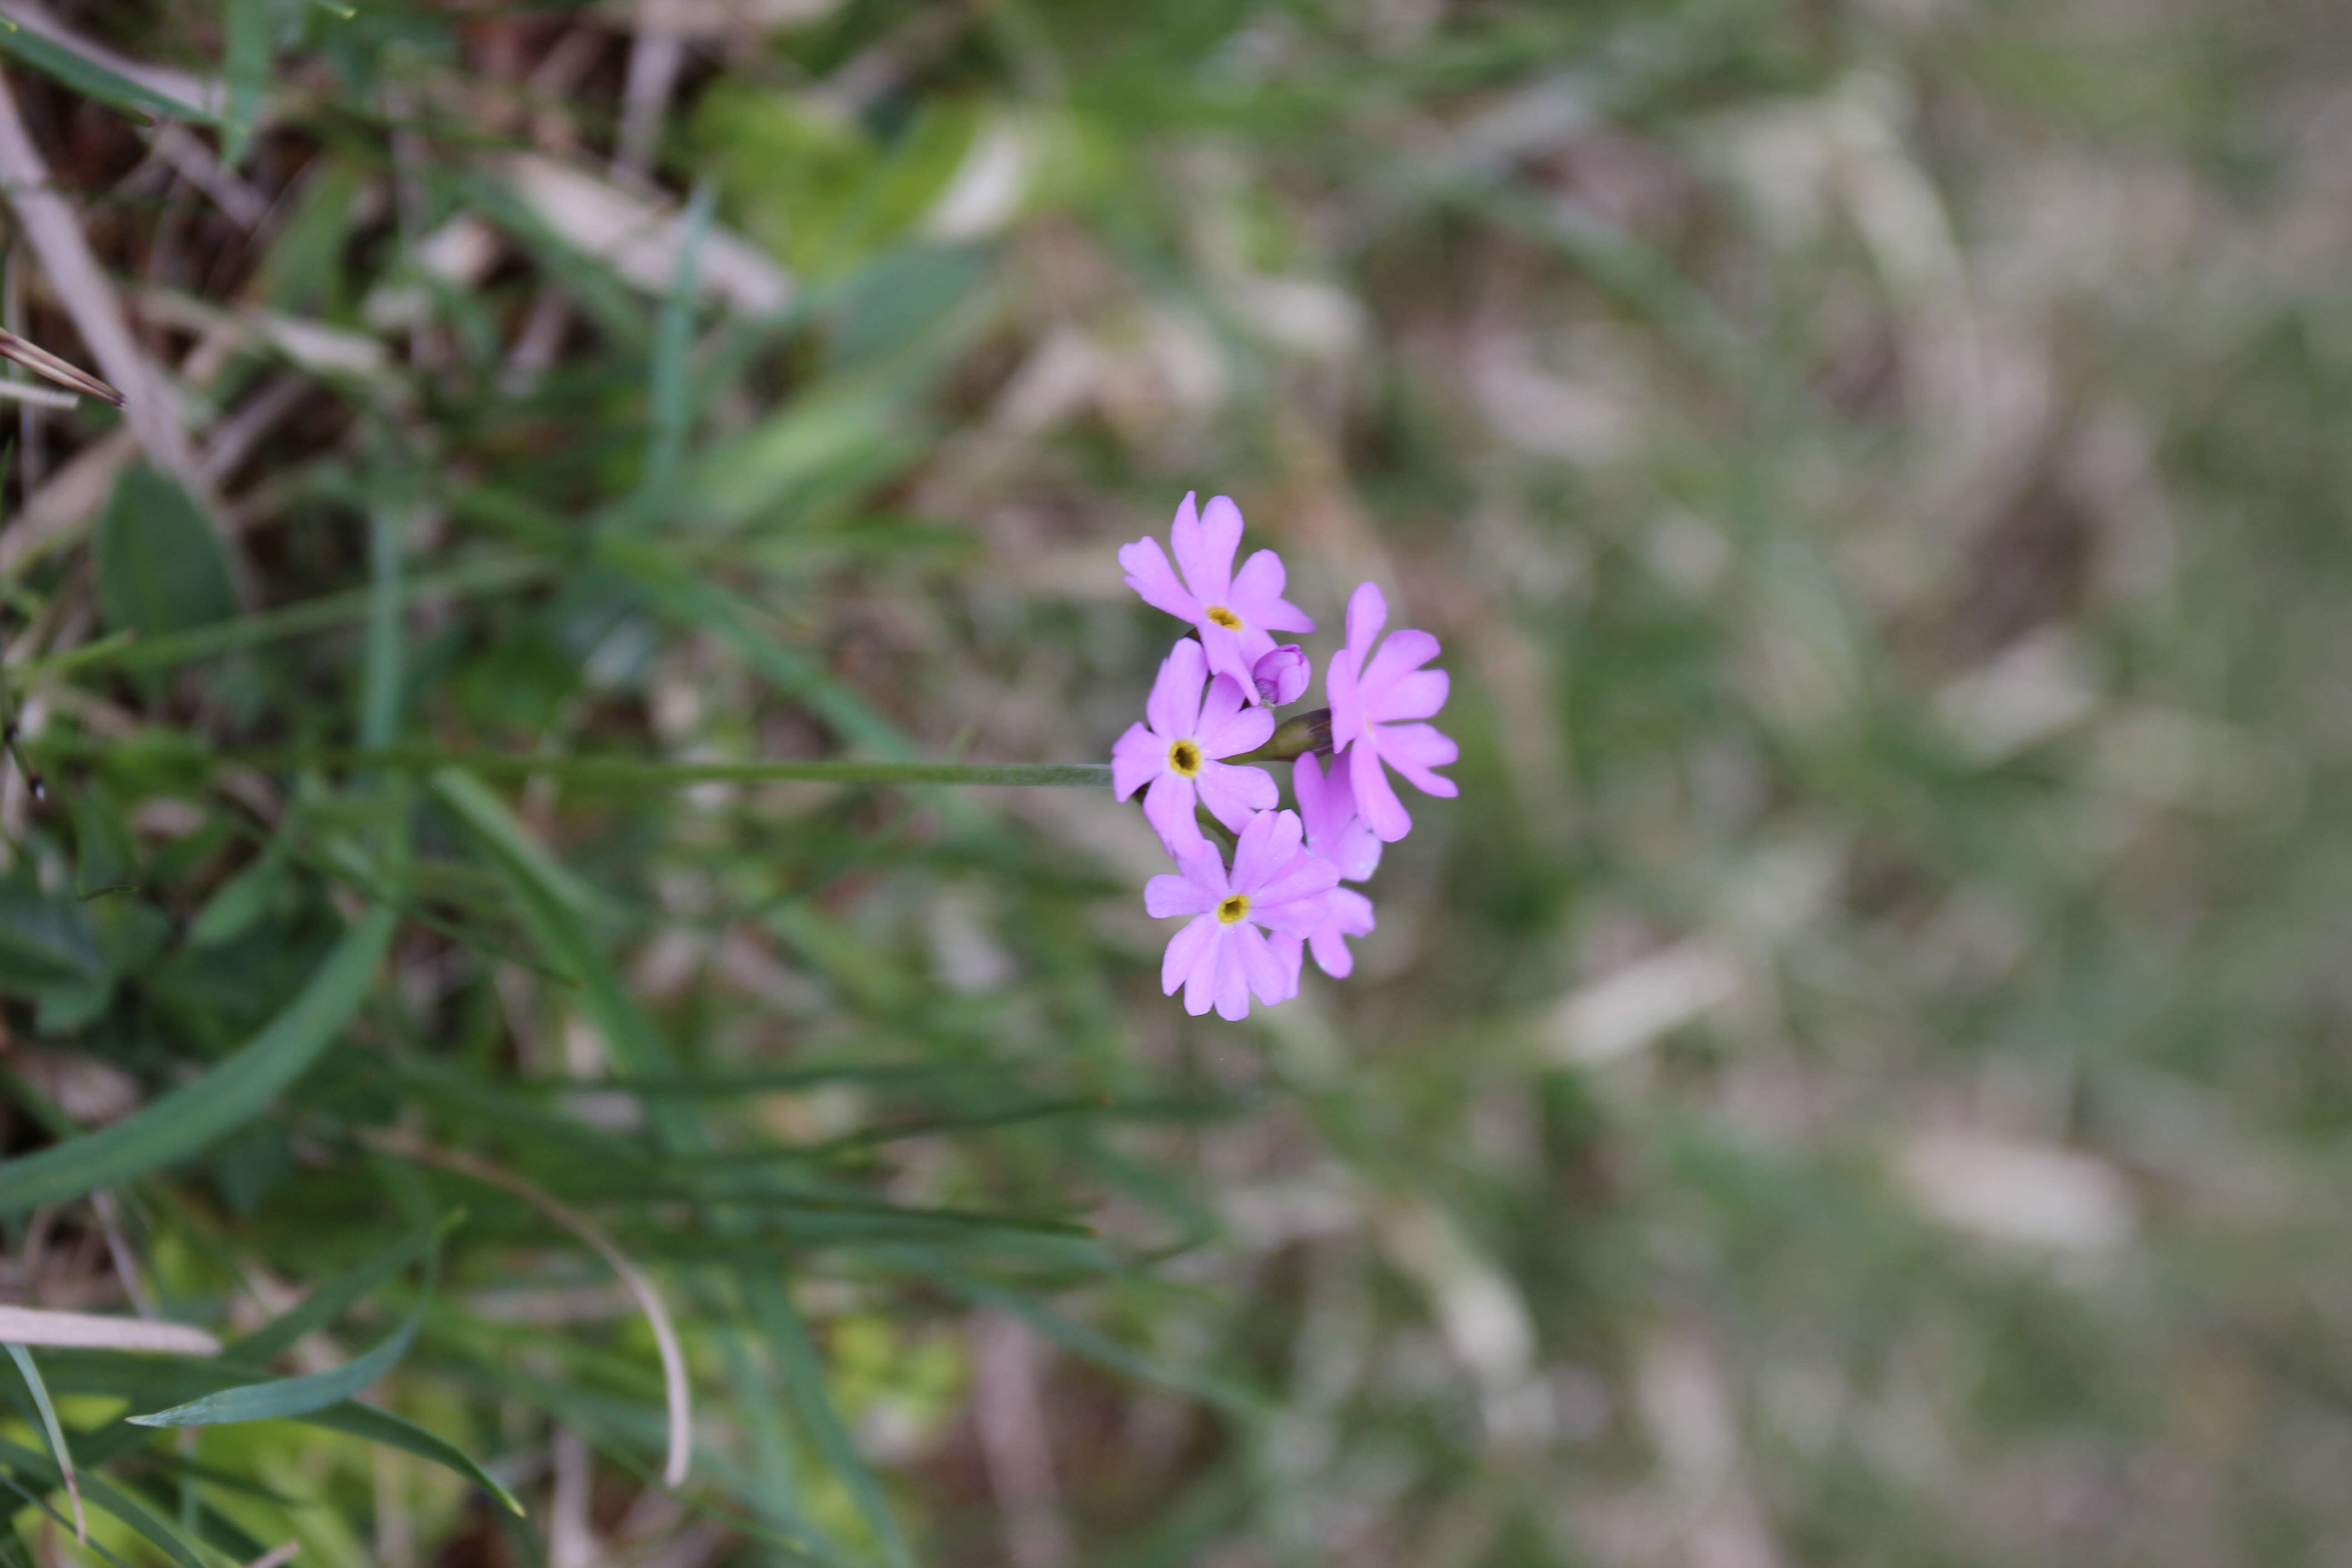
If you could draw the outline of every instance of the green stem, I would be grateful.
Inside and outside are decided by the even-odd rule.
[[[849,784],[1066,785],[1108,787],[1109,765],[1087,763],[980,763],[910,761],[683,762],[612,757],[560,757],[400,745],[360,749],[298,746],[243,749],[135,742],[101,743],[81,739],[44,739],[26,747],[36,757],[61,763],[97,761],[117,755],[266,769],[376,770],[420,773],[453,766],[496,777],[548,776],[577,787],[666,788],[709,783],[754,784],[796,782]]]
[[[13,672],[20,683],[89,668],[131,669],[172,667],[240,648],[368,620],[376,609],[380,591],[372,585],[185,631],[137,639],[124,634],[29,662]],[[554,573],[555,563],[500,559],[474,563],[441,574],[396,584],[392,594],[402,605],[434,596],[495,594],[527,584]]]

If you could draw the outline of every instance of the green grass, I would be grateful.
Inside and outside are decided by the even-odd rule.
[[[2340,1310],[2352,773],[2352,235],[2341,223],[2346,37],[2318,8],[1998,6],[845,0],[763,24],[753,5],[690,10],[676,79],[632,109],[660,67],[629,9],[87,0],[0,44],[35,142],[214,469],[184,484],[94,403],[16,423],[0,541],[7,709],[24,730],[0,802],[0,1300],[199,1324],[229,1344],[217,1360],[37,1346],[0,1373],[1,1560],[221,1565],[299,1540],[302,1564],[707,1564],[2328,1563],[2351,1532],[2352,1342]],[[1193,491],[1233,494],[1329,635],[1358,580],[1444,640],[1462,789],[1387,853],[1357,974],[1234,1026],[1160,995],[1150,829],[1106,784],[1171,629],[1122,590],[1113,555]],[[6,326],[79,365],[97,353],[13,216]],[[670,1488],[667,1352],[691,1391],[692,1467]],[[91,1542],[73,1542],[55,1441],[74,1456]]]

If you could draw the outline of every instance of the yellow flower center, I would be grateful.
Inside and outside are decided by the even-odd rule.
[[[1229,925],[1241,921],[1247,914],[1251,906],[1249,896],[1234,892],[1223,900],[1216,908],[1216,916],[1222,923]]]
[[[1197,775],[1202,764],[1202,757],[1197,742],[1190,738],[1172,742],[1168,750],[1168,761],[1171,767],[1179,773],[1189,778]]]
[[[1230,609],[1223,605],[1213,605],[1206,608],[1205,615],[1210,621],[1230,631],[1240,631],[1244,624],[1239,616]]]

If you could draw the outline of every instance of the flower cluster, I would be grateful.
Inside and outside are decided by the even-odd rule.
[[[1253,997],[1269,1005],[1296,995],[1306,953],[1335,979],[1353,970],[1347,940],[1375,929],[1371,900],[1341,883],[1368,880],[1386,844],[1404,837],[1412,825],[1388,773],[1391,769],[1427,795],[1454,797],[1456,786],[1433,770],[1456,760],[1457,746],[1428,723],[1448,698],[1447,674],[1426,667],[1441,651],[1433,636],[1407,628],[1381,640],[1388,608],[1377,585],[1360,584],[1347,604],[1344,643],[1324,669],[1328,708],[1276,724],[1274,710],[1299,700],[1312,682],[1312,663],[1297,643],[1276,643],[1276,632],[1314,632],[1316,623],[1284,596],[1287,573],[1276,552],[1260,549],[1234,570],[1244,521],[1234,501],[1219,496],[1200,510],[1188,493],[1173,520],[1169,552],[1149,536],[1118,550],[1126,582],[1149,604],[1191,625],[1162,662],[1144,713],[1114,744],[1111,773],[1117,799],[1142,795],[1142,809],[1179,869],[1150,879],[1143,896],[1152,917],[1190,917],[1170,942],[1161,970],[1164,993],[1182,991],[1187,1012],[1243,1019]],[[1295,809],[1282,809],[1276,778],[1252,763],[1289,759]],[[1232,860],[1209,835],[1212,825],[1233,838]]]

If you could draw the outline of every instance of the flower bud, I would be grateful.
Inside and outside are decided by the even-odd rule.
[[[1236,761],[1290,761],[1306,753],[1328,754],[1331,747],[1331,714],[1328,707],[1307,711],[1283,721],[1263,747]]]
[[[1297,644],[1277,646],[1257,660],[1253,668],[1253,678],[1262,702],[1270,707],[1288,704],[1304,694],[1311,679],[1311,663]]]

